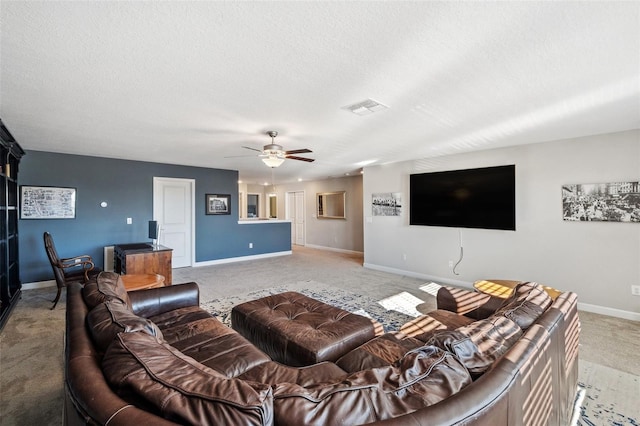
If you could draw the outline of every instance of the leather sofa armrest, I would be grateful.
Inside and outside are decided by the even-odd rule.
[[[477,320],[486,318],[494,313],[503,303],[504,299],[473,291],[453,287],[443,286],[438,290],[437,297],[437,308],[445,310]]]
[[[199,306],[199,288],[196,282],[191,282],[187,283],[179,284],[169,286],[128,292],[133,311],[136,315],[147,318],[151,316],[158,315],[170,311],[181,308],[193,306]]]

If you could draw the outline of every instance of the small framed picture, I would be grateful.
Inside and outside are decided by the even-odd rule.
[[[230,194],[206,194],[206,204],[205,202],[206,209],[205,213],[208,215],[230,215]]]

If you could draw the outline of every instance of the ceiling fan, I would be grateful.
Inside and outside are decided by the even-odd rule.
[[[267,134],[272,139],[271,144],[265,145],[262,150],[245,146],[242,147],[244,148],[259,152],[261,153],[258,155],[266,165],[272,168],[278,167],[283,163],[285,159],[290,159],[308,162],[312,162],[315,160],[313,159],[298,156],[294,154],[311,153],[312,151],[308,149],[289,150],[285,151],[282,146],[274,143],[274,139],[278,135],[278,131],[268,131]]]

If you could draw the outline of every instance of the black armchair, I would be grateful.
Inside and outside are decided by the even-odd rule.
[[[58,302],[61,295],[62,288],[67,286],[70,282],[87,282],[89,278],[98,274],[102,270],[96,267],[90,255],[83,255],[67,258],[59,258],[52,238],[50,233],[44,232],[43,237],[46,252],[52,267],[57,286],[57,294],[50,309],[54,309]]]

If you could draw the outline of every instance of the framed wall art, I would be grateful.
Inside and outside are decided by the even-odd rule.
[[[205,213],[208,215],[229,215],[231,211],[230,210],[230,194],[206,194],[206,209]]]
[[[76,188],[37,186],[27,186],[25,185],[20,187],[21,202],[20,205],[20,219],[74,219],[76,211]]]
[[[640,185],[639,181],[627,182],[562,185],[563,220],[568,221],[589,221],[612,222],[640,222]]]
[[[402,212],[402,207],[401,192],[396,192],[394,193],[376,193],[372,194],[372,212],[373,216],[400,216]]]

